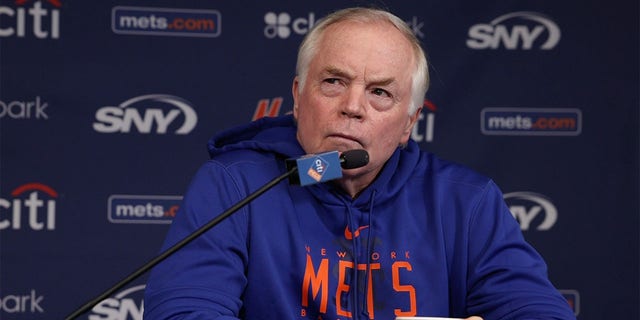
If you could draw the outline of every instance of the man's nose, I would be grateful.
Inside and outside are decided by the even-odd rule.
[[[366,92],[362,87],[358,86],[354,86],[350,88],[350,89],[341,109],[341,114],[350,118],[354,118],[359,120],[362,119],[365,114],[366,98]]]

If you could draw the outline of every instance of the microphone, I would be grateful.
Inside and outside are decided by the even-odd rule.
[[[340,168],[351,169],[361,167],[367,164],[369,160],[368,153],[364,150],[352,150],[343,152],[339,157],[337,151],[328,152],[316,155],[309,155],[296,159],[287,159],[287,172],[275,178],[196,230],[180,241],[151,260],[141,267],[94,299],[86,303],[65,318],[67,320],[75,319],[102,301],[108,298],[120,289],[146,272],[207,231],[221,222],[232,214],[252,201],[256,198],[276,185],[283,180],[298,172],[298,168],[305,170],[305,185],[312,184],[306,180],[309,179],[317,183],[327,181],[333,179],[340,178],[342,175]],[[336,177],[336,169],[340,175]],[[301,174],[296,177],[300,180]],[[308,172],[313,170],[313,174]]]
[[[369,160],[368,151],[360,149],[346,151],[341,154],[337,151],[333,151],[317,154],[306,155],[299,158],[291,158],[286,160],[286,165],[288,170],[298,167],[298,174],[289,176],[289,180],[290,184],[295,185],[306,186],[312,184],[325,182],[330,180],[337,179],[342,177],[342,169],[352,169],[361,167],[367,164]]]

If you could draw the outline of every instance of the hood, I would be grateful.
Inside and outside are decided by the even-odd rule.
[[[283,158],[299,157],[305,154],[296,137],[297,126],[292,114],[278,117],[265,117],[242,126],[235,127],[219,133],[212,137],[208,143],[208,149],[211,157],[232,150],[248,149],[263,152],[270,152],[279,155]],[[406,148],[397,148],[374,182],[355,199],[351,199],[338,188],[331,183],[319,184],[307,187],[319,200],[328,204],[344,204],[345,199],[356,207],[365,208],[370,204],[372,193],[375,194],[376,203],[382,203],[399,192],[412,177],[421,158],[421,153],[417,144],[410,139]],[[327,196],[326,191],[337,191],[343,194],[343,199]]]
[[[287,157],[296,157],[304,155],[304,151],[298,142],[296,136],[296,124],[292,115],[277,117],[265,117],[242,126],[235,127],[215,135],[208,141],[208,150],[211,157],[228,151],[246,149],[273,153]]]

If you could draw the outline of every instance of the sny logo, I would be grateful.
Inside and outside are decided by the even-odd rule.
[[[507,203],[512,214],[518,221],[523,231],[529,230],[533,221],[541,212],[543,218],[536,229],[540,231],[548,231],[556,222],[558,214],[556,208],[551,201],[544,196],[533,192],[513,192],[511,193],[504,194],[504,198]]]
[[[60,9],[55,9],[47,10],[43,8],[42,1],[35,1],[31,8],[19,7],[15,9],[5,6],[0,6],[0,21],[4,22],[0,28],[0,37],[7,37],[16,36],[23,39],[26,35],[27,23],[28,19],[32,21],[32,32],[35,37],[39,39],[45,39],[49,38],[56,39],[60,39]],[[48,0],[54,7],[59,8],[63,5],[59,0]],[[21,6],[25,5],[29,1],[25,0],[15,0],[16,5]],[[7,16],[6,20],[1,16]],[[31,18],[27,18],[27,13]],[[14,16],[15,20],[11,20]],[[5,22],[7,19],[9,22]]]
[[[12,203],[7,199],[0,198],[0,208],[8,209],[12,207],[12,213],[8,215],[9,219],[3,219],[0,214],[0,231],[9,228],[16,230],[22,230],[23,208],[28,209],[24,211],[28,221],[29,228],[33,230],[54,230],[56,217],[56,203],[55,198],[58,198],[58,193],[50,187],[41,183],[28,183],[18,187],[11,192],[13,199]],[[50,199],[46,201],[45,207],[45,200],[38,196],[42,194],[47,195]],[[26,198],[19,197],[23,194],[27,194]]]
[[[144,307],[143,296],[145,285],[139,285],[127,289],[113,296],[102,301],[93,307],[88,318],[90,320],[108,319],[109,320],[124,320],[128,319],[139,320],[143,318]]]
[[[117,107],[113,106],[106,106],[97,110],[96,115],[96,121],[93,125],[94,130],[104,133],[130,133],[132,125],[141,133],[148,134],[152,132],[152,128],[155,123],[155,133],[160,134],[166,134],[169,126],[176,121],[178,116],[182,114],[184,118],[182,125],[175,130],[175,134],[185,135],[191,132],[196,125],[198,119],[196,114],[188,101],[175,96],[160,94],[152,94],[135,97],[124,102]],[[142,114],[140,109],[145,109]],[[147,107],[150,105],[154,107]]]
[[[559,27],[550,19],[538,13],[532,12],[515,12],[506,14],[494,19],[488,24],[476,24],[470,28],[468,34],[469,38],[466,42],[467,46],[472,49],[496,49],[502,44],[506,49],[511,50],[519,49],[526,50],[531,50],[536,40],[547,30],[547,39],[538,46],[543,50],[551,50],[558,44],[561,34]],[[509,24],[510,21],[521,21],[521,24]]]

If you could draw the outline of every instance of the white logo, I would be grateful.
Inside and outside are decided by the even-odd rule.
[[[3,297],[0,297],[0,311],[8,313],[43,313],[44,309],[39,305],[45,297],[41,295],[37,295],[35,290],[33,288],[28,295],[7,295]]]
[[[284,39],[288,38],[291,35],[291,31],[298,35],[306,35],[315,23],[315,15],[312,11],[306,18],[300,17],[292,20],[291,16],[287,13],[281,13],[277,14],[273,12],[269,12],[265,14],[264,19],[266,26],[264,30],[264,35],[268,38],[272,39],[276,37]]]
[[[48,38],[57,39],[60,37],[60,10],[56,9],[47,10],[42,8],[42,1],[36,1],[31,8],[19,7],[15,9],[4,6],[0,6],[0,20],[4,22],[0,28],[0,37],[5,37],[16,36],[20,38],[24,38],[26,34],[27,24],[28,19],[32,21],[32,31],[34,36],[39,39],[44,39]],[[57,7],[61,6],[58,1],[52,1]],[[27,19],[27,14],[32,17]]]
[[[47,102],[43,103],[42,102],[39,96],[36,96],[35,100],[31,101],[13,101],[6,103],[0,100],[0,120],[6,116],[13,119],[29,119],[33,118],[38,119],[48,119],[48,116],[45,110],[48,106]]]
[[[537,227],[536,230],[543,231],[549,230],[555,223],[557,219],[557,210],[551,201],[544,196],[533,192],[515,192],[504,194],[505,201],[509,204],[509,208],[512,214],[519,222],[522,230],[529,230],[532,222],[542,211],[544,219]]]
[[[24,224],[28,223],[28,227],[33,230],[55,230],[56,210],[56,200],[58,193],[53,189],[46,185],[39,183],[28,183],[14,189],[11,193],[13,197],[12,202],[6,199],[0,198],[0,209],[7,209],[0,212],[5,211],[7,214],[0,215],[0,230],[11,228],[15,230],[19,230],[23,228],[23,218],[26,218]],[[48,195],[50,199],[46,201],[38,196],[43,194]],[[19,197],[24,194],[27,195],[27,198]],[[23,216],[23,209],[25,214]],[[3,216],[7,217],[3,219]]]
[[[116,132],[127,133],[131,132],[132,124],[140,133],[147,134],[152,132],[155,123],[155,133],[160,134],[166,134],[168,128],[177,118],[181,113],[185,116],[182,124],[174,133],[184,135],[191,132],[197,123],[197,116],[195,112],[188,102],[178,97],[160,94],[151,94],[137,97],[128,100],[124,102],[117,107],[113,106],[106,106],[97,110],[96,115],[97,122],[92,123],[94,130],[104,133],[114,133]],[[143,107],[153,103],[153,107],[145,108],[142,112]],[[143,106],[139,109],[132,106],[137,104]],[[157,108],[158,103],[165,106],[165,108]],[[168,105],[169,110],[166,110]]]
[[[138,285],[125,290],[110,298],[105,299],[92,308],[92,314],[87,318],[90,320],[129,320],[127,319],[141,320],[142,318],[144,307],[143,296],[145,285]]]
[[[417,17],[413,16],[411,20],[406,22],[408,26],[412,31],[415,35],[415,36],[420,38],[424,38],[424,34],[422,31],[422,27],[424,26],[424,22],[419,21]]]
[[[536,40],[541,37],[544,31],[547,30],[547,39],[538,47],[543,50],[549,50],[554,48],[560,40],[561,34],[559,27],[551,20],[538,13],[530,12],[515,12],[503,15],[495,19],[488,24],[476,24],[470,28],[468,34],[469,38],[466,42],[467,46],[472,49],[496,49],[502,44],[506,49],[511,50],[521,49],[524,50],[531,50]],[[517,24],[513,23],[505,24],[510,21],[523,21],[528,23]]]

